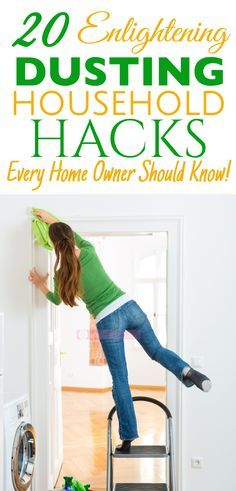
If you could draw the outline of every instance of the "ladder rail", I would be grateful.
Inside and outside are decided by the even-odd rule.
[[[172,416],[170,411],[165,404],[158,400],[150,397],[144,396],[136,396],[131,398],[134,402],[137,401],[141,401],[153,403],[153,404],[158,406],[165,412],[168,419]],[[108,415],[108,420],[112,420],[114,413],[115,415],[116,410],[116,406],[114,406],[110,411]]]
[[[172,415],[169,409],[160,401],[156,399],[150,397],[144,396],[136,396],[132,398],[134,402],[138,401],[149,402],[160,407],[165,413],[167,418],[167,439],[166,446],[168,454],[169,460],[169,491],[176,491],[176,481],[175,464],[174,447],[173,426],[173,422]],[[107,470],[106,487],[106,491],[113,491],[113,460],[112,437],[112,421],[113,417],[116,412],[116,405],[110,411],[108,415],[107,440]]]
[[[172,416],[169,420],[169,483],[170,491],[176,491],[177,487],[176,486],[176,479],[175,460],[174,440],[173,429],[173,423]]]
[[[112,451],[112,424],[111,419],[108,419],[107,436],[107,467],[106,486],[106,491],[112,491],[113,485],[113,470]]]

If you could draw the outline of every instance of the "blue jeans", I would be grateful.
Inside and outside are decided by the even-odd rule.
[[[132,334],[141,345],[149,356],[174,374],[184,384],[182,372],[184,367],[189,366],[189,364],[181,359],[177,354],[161,345],[152,328],[147,316],[140,307],[134,300],[130,300],[113,312],[98,322],[97,325],[99,336],[112,378],[113,384],[112,392],[116,407],[119,424],[119,432],[121,440],[131,440],[138,437],[137,423],[131,394],[129,386],[127,369],[124,346],[124,333],[127,331]]]

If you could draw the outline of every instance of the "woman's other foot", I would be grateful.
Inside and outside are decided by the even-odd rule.
[[[185,367],[188,369],[184,369],[183,374],[183,380],[184,384],[188,387],[195,385],[200,389],[205,392],[209,392],[212,386],[211,380],[208,377],[194,369],[190,367]]]
[[[133,440],[123,440],[122,443],[116,446],[116,450],[119,452],[125,452],[125,453],[130,451],[131,444]]]

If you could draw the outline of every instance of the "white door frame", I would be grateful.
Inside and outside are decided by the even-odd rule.
[[[78,231],[81,235],[124,235],[139,234],[150,232],[168,232],[167,269],[167,343],[168,347],[182,356],[182,336],[183,314],[182,310],[183,300],[183,228],[184,224],[182,216],[126,217],[128,216],[106,217],[88,217],[69,216],[60,218],[65,222],[75,224]],[[42,432],[40,445],[38,449],[38,463],[33,491],[40,491],[47,488],[49,476],[50,451],[47,438],[50,431],[49,424],[49,404],[44,404],[49,398],[49,378],[48,348],[48,335],[49,311],[45,298],[36,291],[33,295],[31,319],[31,362],[30,366],[31,372],[31,396],[32,418],[37,432]],[[167,405],[172,413],[174,425],[175,448],[178,490],[182,490],[182,386],[173,375],[167,372]],[[32,263],[42,268],[42,272],[48,269],[48,254],[38,254],[39,248],[35,247],[35,243],[32,239]]]

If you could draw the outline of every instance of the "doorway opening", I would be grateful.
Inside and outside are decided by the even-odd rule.
[[[60,338],[61,374],[63,413],[62,419],[64,439],[63,462],[57,484],[61,485],[64,475],[72,475],[84,482],[91,480],[94,488],[104,490],[106,458],[106,415],[114,404],[111,395],[112,382],[93,319],[81,301],[78,308],[72,308],[61,304],[59,317],[60,331],[57,331]],[[165,347],[167,340],[167,256],[168,236],[167,231],[143,234],[107,235],[85,236],[86,240],[92,242],[108,274],[117,285],[139,304],[146,313],[159,340]],[[166,374],[164,368],[150,359],[138,342],[128,333],[125,337],[126,356],[132,395],[147,395],[157,398],[166,404]],[[166,445],[166,437],[165,418],[158,409],[149,408],[145,403],[136,408],[140,438],[138,443]],[[165,458],[159,463],[153,462],[149,468],[141,469],[137,462],[132,462],[132,472],[138,481],[165,482]],[[125,483],[129,480],[131,469],[126,470],[124,464],[118,468]],[[116,431],[114,431],[114,444],[119,442],[116,419]]]
[[[96,337],[92,320],[82,303],[75,310],[63,305],[58,308],[46,301],[47,313],[43,318],[47,322],[45,336],[39,336],[39,322],[42,329],[43,308],[37,309],[37,303],[43,307],[43,300],[35,298],[32,312],[34,316],[32,343],[32,409],[35,423],[42,437],[38,447],[38,458],[47,462],[48,473],[40,476],[48,482],[46,489],[52,489],[56,484],[60,486],[64,475],[72,475],[82,481],[91,483],[91,487],[99,491],[104,489],[106,462],[106,417],[114,402],[111,395],[111,377]],[[169,347],[181,355],[181,335],[180,331],[181,317],[181,220],[177,219],[136,220],[122,219],[122,227],[120,220],[83,221],[64,219],[70,226],[88,240],[93,242],[105,268],[115,282],[137,301],[146,313],[161,343]],[[145,390],[147,395],[155,397],[165,403],[171,409],[175,423],[175,444],[178,452],[177,467],[177,476],[180,481],[181,437],[181,396],[180,385],[173,375],[165,371],[161,366],[149,359],[137,341],[128,336],[125,340],[129,379],[133,395],[141,395]],[[149,408],[141,404],[136,409],[140,435],[143,443],[148,445],[155,441],[160,444],[165,443],[166,433],[165,424],[158,413],[149,413]],[[149,461],[141,468],[128,469],[130,476],[140,476],[140,481],[154,481],[158,471],[158,482],[165,482],[165,469],[162,462],[158,470],[155,462]],[[53,256],[35,247],[34,264],[49,264],[52,270],[54,262]],[[42,392],[45,392],[47,409],[42,420],[39,409],[42,404]],[[122,462],[123,468],[119,467],[119,478],[127,481],[127,470]],[[40,479],[35,479],[34,491],[40,491]],[[35,389],[35,383],[40,384],[41,395]],[[113,443],[118,443],[118,433],[115,428],[116,438]],[[45,350],[45,343],[49,343],[49,350]],[[64,446],[61,434],[64,433]],[[41,361],[46,360],[45,367]]]

